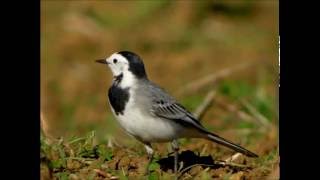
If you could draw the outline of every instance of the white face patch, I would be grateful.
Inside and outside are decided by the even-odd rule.
[[[116,53],[114,53],[108,58],[107,59],[108,65],[110,68],[113,74],[113,76],[117,76],[124,72],[124,71],[128,71],[129,67],[129,63],[127,59],[121,55]]]
[[[115,53],[105,60],[108,62],[108,65],[111,70],[114,77],[117,76],[118,76],[121,74],[124,76],[119,84],[120,87],[123,88],[131,87],[135,85],[136,79],[134,75],[129,70],[129,63],[127,59],[121,55],[117,53]]]

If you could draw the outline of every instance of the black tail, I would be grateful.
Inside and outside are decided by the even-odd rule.
[[[206,132],[208,133],[208,139],[209,139],[217,143],[225,146],[231,149],[241,153],[249,157],[257,157],[259,156],[252,152],[251,152],[248,150],[227,140],[221,137],[220,137],[217,135],[210,132]]]

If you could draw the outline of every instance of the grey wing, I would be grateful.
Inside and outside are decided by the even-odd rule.
[[[173,102],[166,102],[162,100],[159,100],[153,107],[153,113],[157,116],[163,118],[172,120],[181,125],[187,127],[193,127],[203,132],[207,132],[197,119],[188,111],[181,105],[179,103]]]
[[[187,127],[193,127],[203,132],[207,132],[205,129],[195,117],[172,97],[159,87],[153,87],[154,93],[153,91],[152,100],[153,100],[152,104],[152,108],[151,110],[153,114],[159,117],[167,119],[172,120],[181,125]]]

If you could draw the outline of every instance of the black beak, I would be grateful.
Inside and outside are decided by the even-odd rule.
[[[104,59],[99,59],[94,62],[105,64],[110,64]]]

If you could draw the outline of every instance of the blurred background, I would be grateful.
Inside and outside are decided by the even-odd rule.
[[[107,142],[109,137],[116,137],[117,141],[128,143],[135,142],[120,129],[111,113],[107,99],[107,90],[111,84],[112,78],[111,72],[106,67],[94,62],[95,59],[104,58],[117,51],[128,50],[135,52],[143,58],[149,78],[167,90],[191,111],[195,111],[197,107],[201,105],[208,92],[214,88],[216,93],[217,101],[213,100],[213,104],[201,119],[205,127],[234,141],[248,142],[250,148],[261,153],[270,151],[277,147],[277,125],[278,53],[278,1],[272,0],[253,1],[247,0],[219,1],[63,1],[49,1],[41,0],[41,111],[46,123],[46,131],[53,137],[67,137],[84,135],[93,130],[96,131],[97,142],[102,143]],[[185,88],[190,83],[197,82],[206,77],[237,66],[243,64],[253,64],[252,66],[236,71],[214,83],[209,83],[202,87],[189,92]],[[259,118],[275,127],[272,131],[260,131]],[[249,137],[253,138],[251,146]],[[269,147],[264,149],[261,144]]]

